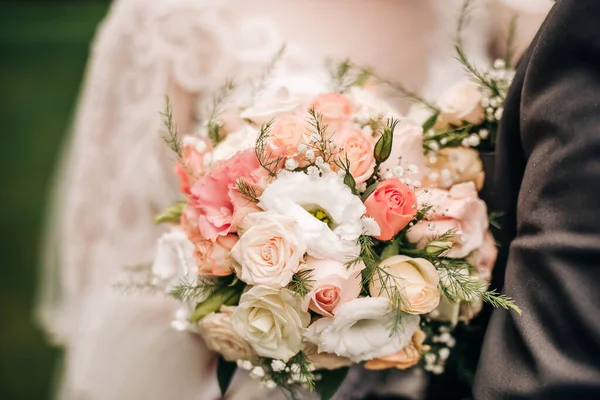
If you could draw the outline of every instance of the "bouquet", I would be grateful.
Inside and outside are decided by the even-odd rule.
[[[224,392],[236,366],[247,371],[268,388],[280,387],[292,393],[299,387],[318,390],[324,399],[332,395],[343,380],[346,367],[362,362],[367,369],[406,369],[419,366],[439,374],[453,346],[452,327],[458,320],[472,319],[484,302],[518,310],[512,300],[487,288],[497,249],[488,228],[486,205],[477,195],[478,179],[438,186],[429,173],[425,154],[432,141],[424,140],[423,127],[398,113],[357,81],[342,92],[325,92],[292,101],[275,101],[268,97],[232,116],[238,126],[230,133],[218,113],[206,123],[205,135],[177,137],[169,106],[164,115],[168,142],[178,158],[176,169],[185,199],[157,217],[157,222],[172,223],[171,230],[160,239],[152,268],[153,282],[184,304],[173,327],[200,333],[209,348],[220,354],[219,381]],[[267,110],[266,104],[277,104]]]
[[[298,390],[316,390],[324,400],[331,397],[343,381],[349,366],[357,364],[373,370],[423,368],[439,375],[455,344],[451,331],[458,321],[468,321],[476,315],[484,302],[521,312],[512,299],[487,288],[497,252],[490,230],[486,204],[477,195],[483,183],[483,171],[475,149],[493,141],[503,94],[486,84],[489,80],[500,87],[511,73],[491,72],[481,78],[479,85],[468,82],[456,87],[432,105],[398,85],[399,92],[428,106],[432,114],[423,125],[406,118],[375,93],[379,84],[389,84],[366,68],[357,68],[346,60],[333,69],[331,81],[321,85],[295,85],[306,90],[294,91],[283,80],[267,91],[260,83],[249,101],[230,98],[238,88],[229,82],[216,94],[199,134],[179,138],[168,100],[164,116],[166,140],[177,158],[176,171],[184,199],[156,217],[156,222],[170,224],[169,232],[159,239],[150,283],[183,303],[172,327],[199,333],[209,348],[220,355],[217,371],[220,388],[224,394],[236,369],[245,370],[267,388],[282,388],[293,397]],[[494,71],[504,71],[498,63]]]

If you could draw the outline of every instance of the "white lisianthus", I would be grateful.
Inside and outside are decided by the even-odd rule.
[[[188,239],[186,235],[181,229],[175,228],[171,232],[167,233],[160,237],[158,241],[155,259],[152,268],[152,272],[155,278],[154,283],[168,292],[182,279],[195,279],[197,275],[197,265],[193,257],[194,246]]]
[[[358,256],[360,249],[357,241],[363,230],[363,222],[362,218],[366,210],[360,198],[354,195],[337,174],[327,173],[322,176],[310,176],[302,172],[281,171],[275,180],[264,191],[260,198],[259,207],[268,210],[273,210],[279,213],[293,218],[297,223],[302,231],[303,239],[307,246],[307,253],[315,258],[330,259],[345,262]]]
[[[317,345],[319,352],[325,352],[348,358],[354,362],[360,362],[396,353],[408,345],[411,341],[413,334],[418,328],[420,320],[418,316],[406,314],[402,316],[402,326],[390,335],[390,328],[393,324],[397,313],[390,308],[390,303],[388,299],[379,297],[364,297],[347,302],[338,308],[333,318],[322,318],[314,322],[305,333],[306,340]]]
[[[231,322],[234,330],[249,343],[259,356],[281,360],[286,362],[302,349],[302,334],[310,322],[310,314],[301,310],[302,297],[287,289],[275,289],[264,286],[255,286],[242,295],[238,306],[231,317]]]
[[[246,124],[239,129],[229,134],[214,148],[212,155],[212,161],[214,162],[229,159],[239,152],[247,149],[254,148],[258,135],[258,130],[254,129]]]
[[[198,322],[198,330],[209,349],[222,355],[224,359],[228,361],[247,360],[255,359],[256,355],[249,344],[233,330],[231,322],[231,315],[237,307],[225,306],[221,306],[220,312],[209,314]]]
[[[249,215],[244,219],[240,227],[243,233],[230,252],[237,263],[235,267],[236,273],[241,280],[250,285],[263,285],[276,288],[285,287],[291,280],[294,273],[298,271],[306,250],[306,246],[301,239],[301,234],[294,219],[274,212],[257,212]]]

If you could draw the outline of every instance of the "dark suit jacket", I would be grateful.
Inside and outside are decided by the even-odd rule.
[[[505,277],[504,291],[516,300],[523,311],[521,315],[501,310],[495,311],[488,328],[474,388],[474,396],[477,400],[502,399],[600,399],[600,0],[559,0],[542,26],[528,53],[521,62],[512,88],[509,93],[498,138],[496,173],[500,175],[496,186],[503,195],[506,218],[502,232],[504,244],[495,275]]]

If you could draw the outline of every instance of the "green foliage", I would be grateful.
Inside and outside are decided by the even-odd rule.
[[[217,145],[222,139],[220,130],[222,125],[217,119],[223,112],[223,108],[226,102],[236,90],[237,86],[233,80],[229,80],[213,95],[208,114],[208,120],[207,124],[208,136],[213,145]]]
[[[302,297],[306,296],[312,289],[312,285],[315,281],[311,277],[313,270],[308,268],[308,270],[304,270],[294,273],[291,281],[287,288],[297,293]]]
[[[236,363],[226,361],[222,356],[219,356],[217,363],[217,378],[222,397],[225,396],[230,384],[237,369]]]
[[[321,370],[317,372],[321,375],[321,379],[316,384],[316,390],[319,395],[321,400],[330,400],[335,394],[344,381],[348,373],[349,369],[347,366],[346,367],[333,370]]]
[[[383,132],[378,140],[375,145],[374,150],[374,157],[376,161],[376,165],[378,166],[384,162],[390,157],[392,149],[393,143],[393,137],[394,131],[399,121],[395,119],[389,118],[386,125],[383,129]]]
[[[163,139],[169,147],[176,155],[178,161],[183,165],[183,158],[182,154],[183,150],[183,145],[180,137],[178,133],[177,127],[174,121],[172,103],[169,97],[165,95],[165,108],[161,114],[163,123],[163,125],[166,129],[166,131],[163,135]]]
[[[267,152],[267,143],[273,124],[273,120],[262,124],[255,145],[255,153],[261,167],[268,171],[271,176],[276,176],[279,168],[283,161],[283,157],[275,157],[270,150]]]
[[[424,132],[426,132],[433,128],[433,127],[436,123],[440,113],[438,110],[438,112],[434,112],[431,117],[430,117],[423,123],[422,127]]]
[[[179,223],[184,207],[185,209],[186,201],[180,201],[171,206],[164,211],[159,214],[155,216],[154,220],[156,224],[167,223]]]

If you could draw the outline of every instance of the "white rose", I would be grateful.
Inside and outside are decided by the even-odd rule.
[[[237,152],[256,147],[255,146],[259,131],[247,125],[243,125],[239,130],[231,133],[214,148],[212,155],[212,162],[227,160],[234,156]]]
[[[369,287],[370,294],[374,297],[388,297],[394,294],[389,291],[394,290],[390,287],[395,287],[402,296],[402,310],[411,314],[425,314],[431,311],[438,306],[440,299],[440,293],[438,289],[439,277],[436,269],[429,261],[419,258],[413,258],[403,255],[396,255],[383,260],[380,265],[383,272],[374,276]],[[385,283],[385,287],[381,286]]]
[[[314,322],[306,332],[305,337],[308,341],[317,345],[319,352],[331,353],[342,357],[346,357],[355,362],[368,360],[396,353],[409,344],[419,325],[419,317],[414,315],[402,314],[402,326],[394,332],[390,331],[397,313],[391,309],[389,300],[381,297],[364,297],[347,302],[338,308],[333,318],[322,318]]]
[[[222,355],[226,361],[250,360],[256,357],[256,355],[249,344],[239,335],[233,329],[231,322],[231,316],[237,307],[225,306],[221,306],[220,312],[209,314],[198,322],[198,330],[209,349]]]
[[[158,286],[163,288],[168,292],[183,279],[195,279],[197,275],[197,265],[193,256],[194,250],[194,246],[188,239],[185,233],[178,228],[176,228],[160,237],[158,241],[155,259],[152,268],[152,272],[155,277],[154,283]]]
[[[438,106],[440,110],[440,114],[437,127],[442,128],[446,128],[450,125],[460,126],[465,121],[477,125],[484,121],[484,111],[481,105],[482,96],[477,85],[473,82],[469,81],[463,81],[455,84],[442,94],[438,100]]]
[[[294,219],[272,212],[257,212],[247,216],[242,223],[241,229],[243,233],[238,241],[231,250],[232,257],[239,264],[235,266],[238,277],[247,284],[254,285],[263,285],[277,288],[286,286],[291,280],[294,273],[298,271],[306,250],[306,246],[301,239],[300,233]]]
[[[408,119],[404,119],[399,122],[394,131],[391,154],[387,160],[381,164],[380,170],[383,174],[386,171],[392,171],[398,166],[402,166],[405,170],[404,174],[402,178],[419,181],[423,179],[425,171],[425,158],[423,154],[423,130],[421,126],[412,120]],[[407,166],[414,165],[417,169],[413,172],[407,171]]]
[[[302,349],[302,334],[310,322],[310,314],[301,310],[301,297],[286,288],[278,290],[264,286],[255,286],[242,295],[238,306],[231,318],[231,322],[235,331],[248,342],[259,356],[287,361]]]
[[[259,207],[268,210],[274,210],[281,214],[293,218],[301,229],[303,240],[307,246],[307,253],[315,258],[330,259],[345,262],[356,257],[361,251],[357,241],[363,230],[363,219],[366,209],[359,197],[354,195],[337,174],[332,173],[321,176],[310,176],[301,172],[281,171],[275,179],[264,191],[260,197]]]

